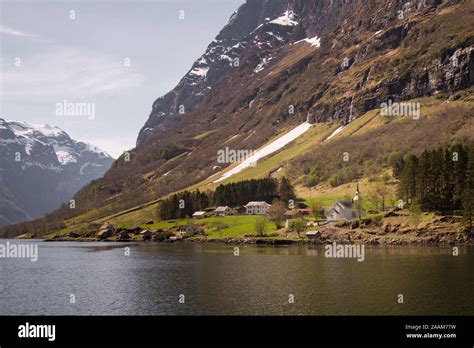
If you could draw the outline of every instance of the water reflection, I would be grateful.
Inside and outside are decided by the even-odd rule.
[[[149,243],[52,243],[40,242],[40,257],[37,263],[8,259],[0,260],[1,280],[8,279],[8,286],[0,287],[0,314],[130,315],[243,315],[282,315],[431,314],[472,314],[474,310],[474,255],[472,247],[459,246],[459,256],[452,256],[452,247],[401,246],[393,247],[365,246],[365,262],[359,262],[355,259],[332,259],[324,257],[324,246],[306,245],[277,246],[239,245],[239,256],[234,256],[234,246],[229,245],[178,243],[171,244]],[[68,304],[68,295],[75,293],[77,304]],[[397,294],[404,294],[405,303],[398,305]],[[125,256],[124,248],[130,246],[130,256]],[[185,303],[179,303],[180,295],[184,295]],[[289,303],[290,296],[294,297],[294,303]]]

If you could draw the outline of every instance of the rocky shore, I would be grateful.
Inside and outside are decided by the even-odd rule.
[[[321,245],[335,242],[341,244],[390,245],[443,245],[474,244],[474,239],[463,232],[456,218],[443,216],[427,216],[427,220],[414,227],[406,214],[390,212],[381,219],[350,220],[327,224],[314,227],[312,232],[307,234],[303,233],[288,232],[283,229],[263,236],[249,234],[245,235],[225,237],[211,237],[206,234],[203,226],[192,223],[168,228],[150,229],[144,229],[139,227],[121,228],[115,228],[111,223],[105,223],[99,226],[85,234],[79,234],[74,231],[44,239],[48,241],[67,241],[90,242],[100,241],[113,242],[135,242],[144,241],[168,243],[180,242],[191,243],[219,243],[236,245],[245,244],[278,245],[303,244],[312,244]],[[31,238],[31,236],[24,236],[21,238]]]
[[[408,236],[404,235],[396,236],[372,235],[357,231],[341,231],[343,230],[330,233],[322,232],[319,237],[314,239],[302,238],[266,237],[235,237],[217,238],[195,237],[181,238],[177,239],[149,240],[146,242],[173,243],[195,243],[199,244],[206,243],[216,243],[236,245],[246,244],[267,245],[283,245],[300,244],[323,245],[335,242],[339,244],[391,245],[446,245],[469,244],[474,244],[474,239],[468,238],[462,234],[442,235],[438,235]],[[64,241],[87,242],[95,242],[100,240],[96,238],[86,238],[80,237],[74,238],[67,236],[57,236],[57,237],[45,239],[45,241]],[[143,242],[143,239],[129,239],[123,240],[112,238],[106,238],[99,241],[112,242]]]

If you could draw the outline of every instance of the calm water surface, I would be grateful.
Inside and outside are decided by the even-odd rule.
[[[435,314],[474,314],[474,247],[460,247],[460,255],[454,258],[451,247],[365,247],[365,262],[358,262],[354,259],[330,259],[324,257],[324,248],[313,246],[263,247],[257,246],[240,246],[240,256],[233,256],[233,246],[212,244],[104,243],[13,241],[9,243],[38,243],[40,257],[36,263],[26,259],[0,259],[0,315],[265,315],[280,315]],[[397,294],[404,294],[404,304],[397,304]],[[288,303],[289,293],[294,295],[295,304]],[[76,304],[69,303],[71,293],[75,295]],[[178,303],[181,293],[185,296],[185,304]],[[124,247],[130,247],[130,256],[125,256]]]

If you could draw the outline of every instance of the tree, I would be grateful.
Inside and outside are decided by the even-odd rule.
[[[385,211],[385,205],[387,197],[389,193],[389,188],[388,190],[387,182],[379,182],[381,181],[377,182],[374,188],[370,193],[369,196],[371,200],[375,203],[377,210],[380,206],[380,211]]]
[[[461,209],[463,205],[462,202],[464,200],[469,156],[469,147],[461,144],[453,144],[449,147],[426,150],[419,156],[409,155],[405,155],[401,164],[401,168],[394,167],[394,174],[396,170],[400,173],[399,177],[399,196],[409,203],[420,203],[422,211],[444,211],[450,212]]]
[[[316,220],[317,218],[318,220],[321,207],[316,198],[311,198],[309,202],[309,206],[313,215]]]
[[[275,221],[277,229],[281,228],[282,226],[282,222],[284,219],[284,215],[286,211],[286,205],[283,201],[277,200],[272,201],[272,206],[268,209],[267,213],[271,220]]]
[[[298,238],[302,238],[300,237],[300,233],[305,231],[307,224],[305,220],[301,218],[300,219],[292,220],[290,223],[289,227],[290,229],[298,234]]]
[[[282,177],[280,181],[279,189],[280,199],[285,202],[289,202],[290,198],[292,200],[296,199],[296,195],[295,194],[294,189],[291,183],[286,177]]]
[[[398,151],[393,151],[395,152],[390,153],[387,160],[390,166],[392,166],[394,176],[398,178],[400,176],[402,168],[403,168],[403,157],[402,153]]]
[[[404,165],[402,171],[401,169],[399,188],[399,196],[406,202],[414,202],[416,198],[416,177],[418,164],[418,160],[416,156],[410,154],[405,156],[403,160]]]
[[[421,221],[422,213],[422,209],[420,204],[418,203],[413,203],[410,205],[410,209],[411,219],[412,221],[415,226],[417,233],[418,231],[418,227]]]
[[[469,153],[469,158],[467,170],[467,177],[463,197],[462,203],[463,209],[463,223],[467,236],[471,237],[473,233],[474,223],[474,146],[471,146]]]
[[[254,227],[255,231],[258,236],[263,236],[265,233],[267,225],[267,221],[266,217],[262,216],[258,216],[255,220],[254,223]]]

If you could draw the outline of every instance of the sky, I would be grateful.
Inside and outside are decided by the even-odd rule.
[[[117,0],[48,1],[36,0],[0,0],[0,118],[58,126],[68,133],[73,139],[88,142],[101,148],[115,158],[125,151],[134,147],[138,133],[148,117],[153,103],[156,99],[172,89],[187,72],[226,23],[233,12],[245,0]]]

